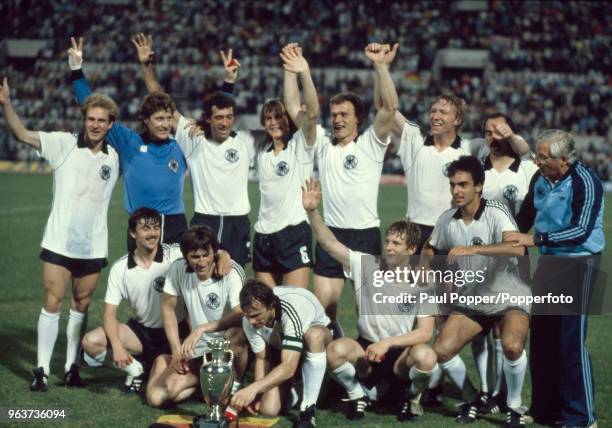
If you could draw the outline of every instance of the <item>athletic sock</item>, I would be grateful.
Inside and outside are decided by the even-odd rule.
[[[453,358],[446,362],[440,364],[449,377],[462,392],[464,400],[467,402],[475,402],[478,398],[478,394],[476,390],[468,377],[465,364],[459,355],[455,355]]]
[[[303,411],[311,405],[316,404],[324,377],[327,365],[326,351],[317,353],[307,352],[306,353],[302,367],[303,392],[303,396],[299,411]]]
[[[69,371],[72,364],[76,362],[81,343],[83,330],[86,323],[86,317],[87,313],[80,312],[70,309],[68,322],[66,328],[67,344],[66,355],[65,372]]]
[[[42,307],[39,317],[37,327],[37,367],[43,367],[45,375],[49,375],[50,371],[50,362],[56,340],[58,336],[60,313],[49,313]]]
[[[349,362],[345,362],[332,371],[331,374],[337,382],[345,388],[349,399],[354,400],[365,396],[365,392],[356,377],[356,371],[354,366]]]
[[[493,396],[497,396],[501,392],[503,373],[503,365],[504,357],[501,339],[495,339],[495,350],[496,364],[495,383],[495,387],[494,391]]]
[[[507,401],[507,406],[512,409],[515,409],[521,406],[522,402],[521,398],[521,394],[527,366],[527,361],[526,352],[523,350],[522,354],[517,360],[511,361],[505,355],[503,368],[505,375],[508,390]]]
[[[436,376],[440,377],[441,372],[440,368],[437,363],[432,370],[426,371],[421,370],[415,367],[411,367],[409,373],[409,377],[411,381],[410,390],[410,394],[412,398],[416,397],[425,390],[428,386],[432,377]]]
[[[103,364],[105,360],[108,351],[104,351],[95,356],[93,356],[84,351],[84,360],[86,364],[90,367],[101,367]]]
[[[479,334],[473,338],[471,344],[472,352],[480,381],[480,388],[481,392],[487,394],[488,392],[487,374],[488,358],[489,355],[486,336]]]

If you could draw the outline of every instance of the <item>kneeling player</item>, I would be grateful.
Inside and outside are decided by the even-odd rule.
[[[431,256],[437,251],[448,251],[449,262],[458,264],[461,271],[486,272],[485,281],[480,284],[462,285],[462,294],[473,293],[482,296],[494,296],[506,292],[516,295],[528,295],[531,291],[519,276],[516,257],[523,255],[524,247],[513,247],[508,234],[517,230],[516,222],[505,206],[499,202],[486,200],[481,195],[485,176],[482,165],[475,157],[465,156],[451,163],[448,169],[450,185],[454,208],[449,209],[441,215],[424,250],[425,255]],[[518,410],[521,405],[521,394],[527,363],[524,347],[529,325],[528,306],[487,304],[471,305],[457,304],[452,306],[450,315],[442,327],[434,347],[442,368],[462,391],[465,403],[462,407],[456,421],[463,424],[475,421],[480,402],[478,393],[467,376],[465,365],[458,354],[463,347],[481,332],[488,332],[495,322],[500,323],[502,345],[504,356],[503,368],[508,388],[507,403],[508,409],[506,427],[519,427],[525,424],[523,416]],[[501,256],[496,258],[475,256]]]
[[[314,427],[317,400],[326,369],[326,347],[332,339],[331,333],[328,328],[330,321],[319,301],[310,291],[296,287],[282,286],[271,289],[264,283],[257,280],[248,280],[240,294],[240,304],[244,315],[243,328],[252,350],[255,354],[255,381],[235,394],[231,403],[239,410],[246,408],[251,412],[260,412],[265,415],[276,416],[282,411],[282,403],[288,402],[292,379],[295,375],[300,359],[303,355],[302,371],[303,395],[297,427],[302,428]]]
[[[207,350],[206,341],[216,337],[223,336],[231,341],[231,348],[235,355],[234,364],[237,379],[242,379],[248,358],[246,341],[240,327],[242,313],[239,304],[239,295],[244,279],[244,273],[240,265],[232,261],[232,269],[229,274],[221,278],[215,276],[216,255],[220,245],[211,230],[205,226],[195,226],[188,229],[182,236],[180,246],[184,258],[176,260],[171,266],[164,283],[162,303],[162,315],[164,327],[171,350],[171,355],[163,355],[157,358],[151,372],[151,379],[147,386],[147,400],[150,405],[159,407],[171,402],[183,401],[193,394],[199,386],[199,373],[202,363],[202,356]],[[191,334],[181,343],[176,313],[177,302],[181,296],[184,301],[192,324]],[[236,381],[233,387],[237,389],[238,385]]]
[[[170,352],[161,317],[161,299],[165,276],[172,262],[181,256],[180,248],[176,245],[160,244],[161,214],[152,208],[139,208],[130,215],[128,226],[130,235],[135,241],[136,249],[117,260],[113,265],[110,271],[105,299],[103,325],[87,333],[83,339],[84,359],[90,367],[101,366],[105,359],[108,347],[112,348],[112,358],[115,365],[128,374],[125,381],[126,392],[140,392],[145,378],[145,370],[141,361],[151,362],[159,355]],[[133,315],[126,325],[117,321],[117,308],[124,298],[131,304]],[[190,328],[184,318],[184,304],[177,306],[176,316],[180,323],[180,330],[185,338]],[[140,361],[132,356],[140,356]]]
[[[333,376],[346,390],[351,402],[348,418],[355,420],[362,418],[369,401],[358,378],[386,379],[392,383],[397,383],[396,378],[410,380],[404,391],[404,400],[398,417],[400,421],[416,419],[422,412],[419,402],[420,394],[427,386],[432,376],[439,376],[440,372],[434,351],[427,345],[432,336],[435,326],[433,314],[427,314],[417,305],[400,305],[390,304],[379,314],[373,315],[371,311],[363,310],[364,301],[362,297],[375,287],[372,282],[374,270],[395,269],[394,262],[402,262],[415,253],[420,234],[419,227],[407,220],[396,221],[385,232],[385,267],[381,269],[381,263],[376,257],[351,250],[341,243],[323,222],[318,210],[321,194],[319,184],[309,180],[303,192],[303,203],[318,242],[328,254],[343,265],[347,275],[353,282],[359,315],[357,325],[359,339],[343,338],[332,341],[327,349],[328,366]]]

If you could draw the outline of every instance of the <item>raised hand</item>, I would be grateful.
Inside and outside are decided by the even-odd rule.
[[[84,38],[80,37],[78,43],[74,37],[70,37],[71,46],[68,50],[68,57],[69,65],[71,70],[77,70],[82,67],[83,59],[83,39]]]
[[[510,126],[506,123],[500,124],[495,123],[493,126],[494,128],[493,138],[496,140],[504,140],[512,138],[514,135],[514,133]]]
[[[371,43],[366,46],[365,51],[366,57],[375,64],[384,65],[389,65],[394,59],[396,54],[399,47],[398,43],[394,44],[392,48],[387,44]]]
[[[280,56],[283,61],[283,66],[285,70],[297,74],[305,72],[309,70],[309,64],[303,56],[301,47],[296,43],[288,43],[281,51]]]
[[[10,93],[9,89],[8,80],[5,76],[3,80],[2,86],[0,89],[0,105],[5,105],[10,104]]]
[[[384,64],[389,65],[393,62],[399,47],[399,43],[395,43],[391,48],[388,44],[383,45],[383,50],[385,51],[384,60]]]
[[[305,181],[305,185],[302,188],[302,198],[303,206],[306,211],[313,211],[317,209],[320,203],[321,199],[321,190],[320,181],[310,178]]]
[[[136,47],[139,61],[142,64],[147,65],[153,62],[155,58],[155,54],[153,48],[152,36],[150,34],[145,36],[142,32],[131,39],[133,45]]]
[[[240,67],[240,64],[237,59],[233,58],[233,50],[229,49],[227,53],[221,49],[220,54],[225,70],[225,75],[224,80],[229,83],[234,83],[237,79],[238,71]]]

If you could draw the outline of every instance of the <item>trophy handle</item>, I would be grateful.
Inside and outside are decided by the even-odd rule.
[[[227,356],[228,353],[229,355],[229,359],[228,363],[231,367],[233,365],[234,355],[233,351],[230,349],[229,349],[225,351]]]

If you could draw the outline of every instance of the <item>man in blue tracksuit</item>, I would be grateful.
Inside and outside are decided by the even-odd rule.
[[[183,201],[184,180],[187,167],[182,151],[174,139],[170,137],[172,115],[175,109],[174,103],[168,94],[157,92],[146,96],[141,104],[140,113],[144,130],[142,134],[126,127],[117,122],[107,136],[107,140],[118,153],[125,186],[124,203],[126,211],[130,214],[140,207],[153,208],[162,214],[162,231],[161,242],[166,243],[177,243],[187,226]],[[82,70],[82,38],[78,43],[72,38],[72,46],[69,50],[69,63],[72,71],[71,78],[75,94],[80,104],[91,92]],[[133,250],[135,245],[128,232],[128,249]]]
[[[595,427],[593,375],[590,358],[585,346],[587,331],[587,313],[600,262],[600,256],[605,246],[603,227],[604,197],[602,184],[594,172],[578,161],[572,137],[569,133],[559,130],[546,130],[538,136],[536,159],[539,169],[530,186],[530,191],[517,219],[521,231],[526,232],[534,224],[535,236],[516,232],[510,239],[521,245],[539,247],[541,256],[533,280],[534,294],[572,295],[573,305],[549,305],[534,312],[547,315],[532,316],[531,336],[532,414],[537,423],[560,423],[568,427]]]

